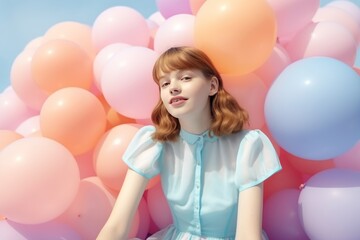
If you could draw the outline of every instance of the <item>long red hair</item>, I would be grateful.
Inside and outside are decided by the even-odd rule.
[[[214,96],[209,96],[210,100],[210,109],[212,118],[212,122],[210,128],[210,133],[219,136],[226,135],[240,131],[243,129],[244,125],[248,123],[248,114],[224,88],[222,78],[210,59],[204,52],[196,48],[190,47],[173,47],[164,52],[156,61],[153,70],[153,79],[159,86],[159,78],[161,73],[168,73],[175,70],[194,69],[200,70],[206,78],[210,79],[215,76],[218,80],[218,91]],[[160,98],[152,113],[151,118],[155,126],[156,130],[153,136],[154,140],[163,141],[175,141],[179,135],[180,129],[180,124],[178,119],[169,114]]]

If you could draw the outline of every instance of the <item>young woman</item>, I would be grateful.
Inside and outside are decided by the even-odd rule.
[[[112,212],[108,220],[98,236],[97,240],[127,239],[131,223],[149,179],[160,174],[163,191],[168,201],[173,217],[173,224],[153,235],[148,239],[227,239],[258,240],[262,238],[263,181],[282,168],[270,140],[259,130],[245,130],[244,127],[248,120],[248,115],[224,89],[221,77],[209,58],[199,49],[188,47],[176,47],[168,50],[161,55],[155,64],[153,71],[153,77],[160,89],[160,99],[152,114],[153,126],[146,126],[140,129],[133,139],[122,158],[129,167],[127,175]]]

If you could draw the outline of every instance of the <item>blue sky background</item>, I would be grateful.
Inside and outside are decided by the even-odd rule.
[[[57,23],[64,21],[77,21],[91,26],[94,22],[97,16],[103,11],[110,7],[117,6],[128,6],[133,8],[141,13],[147,18],[157,11],[156,0],[63,0],[59,1],[53,0],[0,0],[0,88],[0,92],[10,85],[10,71],[12,63],[16,57],[30,41],[44,34],[48,28]],[[358,49],[357,60],[355,65],[360,67],[360,49]],[[333,0],[321,0],[321,7]],[[353,2],[360,6],[360,0],[353,0]]]

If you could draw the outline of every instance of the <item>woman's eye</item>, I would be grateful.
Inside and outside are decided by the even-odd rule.
[[[180,79],[186,81],[191,79],[191,77],[187,76],[185,76]]]
[[[163,88],[169,85],[169,83],[168,82],[164,82],[161,86]]]

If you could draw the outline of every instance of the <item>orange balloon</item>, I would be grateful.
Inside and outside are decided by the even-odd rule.
[[[57,90],[67,87],[77,87],[86,89],[90,89],[93,80],[92,61],[86,52],[77,44],[69,40],[58,39],[54,40],[48,41],[38,47],[33,56],[31,65],[32,75],[37,85],[44,91],[48,93],[52,93]]]
[[[83,50],[87,52],[90,58],[93,59],[97,52],[92,43],[92,30],[90,26],[77,22],[67,21],[65,22],[61,22],[54,25],[48,29],[44,36],[45,41],[49,40],[58,39],[70,40],[78,44]]]
[[[23,138],[24,137],[20,134],[14,131],[10,130],[0,130],[0,150],[1,150],[9,144],[19,139]]]
[[[100,137],[104,134],[106,127],[106,117],[104,109],[98,98],[88,91],[80,88],[68,87],[57,91],[48,97],[48,98],[44,103],[40,113],[40,128],[43,136],[53,139],[61,143],[65,146],[75,155],[79,155],[87,152],[93,148]]]
[[[249,73],[261,66],[271,54],[273,48],[276,42],[276,18],[273,10],[266,0],[206,0],[197,13],[195,20],[195,45],[209,55],[215,65],[221,73],[228,74],[236,74],[240,75]]]

